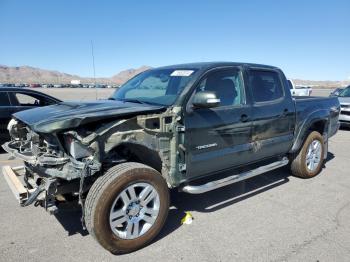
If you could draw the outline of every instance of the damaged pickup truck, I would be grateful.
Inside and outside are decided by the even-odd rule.
[[[2,146],[7,152],[24,161],[25,166],[22,173],[7,166],[3,167],[3,174],[23,207],[33,204],[42,206],[52,213],[59,211],[59,204],[63,201],[79,200],[83,212],[82,221],[92,236],[106,249],[115,254],[130,252],[147,245],[160,231],[165,223],[169,206],[169,189],[174,188],[192,194],[204,193],[288,165],[293,175],[304,178],[314,177],[321,171],[328,149],[328,139],[336,133],[339,127],[338,121],[340,106],[337,98],[291,97],[287,80],[282,71],[276,67],[242,63],[197,63],[163,67],[149,70],[138,75],[126,83],[107,100],[88,102],[62,102],[58,104],[16,113],[8,126],[12,140]]]

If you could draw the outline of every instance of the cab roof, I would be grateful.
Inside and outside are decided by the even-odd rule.
[[[198,62],[194,63],[188,63],[172,65],[159,67],[155,69],[171,69],[175,68],[190,69],[209,69],[217,67],[228,66],[243,66],[259,68],[260,67],[262,68],[279,69],[276,67],[268,65],[251,63],[237,62]]]

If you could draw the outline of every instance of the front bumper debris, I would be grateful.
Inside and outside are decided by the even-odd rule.
[[[3,166],[2,169],[2,173],[4,177],[12,192],[21,205],[26,202],[31,194],[31,193],[35,191],[35,189],[29,189],[25,186],[24,186],[19,178],[21,176],[19,172],[20,171],[24,171],[24,167],[23,166],[12,168],[9,166]]]
[[[42,176],[54,178],[60,178],[66,180],[71,180],[76,179],[81,177],[81,173],[84,168],[85,164],[83,161],[79,161],[73,158],[69,157],[64,157],[50,156],[42,155],[38,156],[29,151],[24,152],[20,152],[16,145],[17,141],[11,141],[2,145],[3,149],[11,155],[22,160],[30,165],[28,167],[31,171],[39,174]],[[92,175],[99,171],[101,167],[101,163],[95,160],[90,162],[89,168],[91,171],[91,175]]]
[[[7,152],[13,156],[33,165],[61,165],[66,163],[70,160],[69,159],[68,157],[62,157],[36,156],[31,152],[19,152],[19,150],[15,147],[18,147],[17,143],[20,143],[17,141],[10,141],[2,145],[3,149]]]
[[[28,206],[34,203],[36,205],[41,204],[50,214],[56,213],[57,209],[52,193],[56,191],[56,185],[54,179],[45,180],[45,182],[37,186],[30,186],[29,183],[24,183],[25,175],[25,167],[22,166],[18,167],[2,166],[2,173],[6,181],[15,197],[19,203],[23,207]]]

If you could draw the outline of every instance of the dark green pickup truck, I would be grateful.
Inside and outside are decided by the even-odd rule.
[[[51,213],[59,211],[59,203],[77,198],[83,209],[83,223],[94,238],[106,249],[117,254],[134,251],[146,245],[159,233],[166,219],[169,206],[169,188],[174,188],[192,194],[198,194],[249,178],[289,164],[292,174],[304,178],[313,177],[321,171],[328,149],[328,139],[337,132],[340,107],[338,98],[291,97],[287,80],[282,71],[276,67],[254,64],[226,63],[197,63],[163,67],[146,71],[129,80],[107,100],[87,102],[62,102],[56,105],[16,113],[7,127],[13,140],[3,145],[4,149],[14,156],[24,160],[23,181],[18,178],[21,170],[4,167],[3,172],[9,184],[22,206],[33,204],[44,206]]]

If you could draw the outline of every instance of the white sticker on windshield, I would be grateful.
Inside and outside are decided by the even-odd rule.
[[[191,70],[176,70],[172,72],[171,75],[172,76],[179,76],[184,77],[189,76],[195,71]]]

